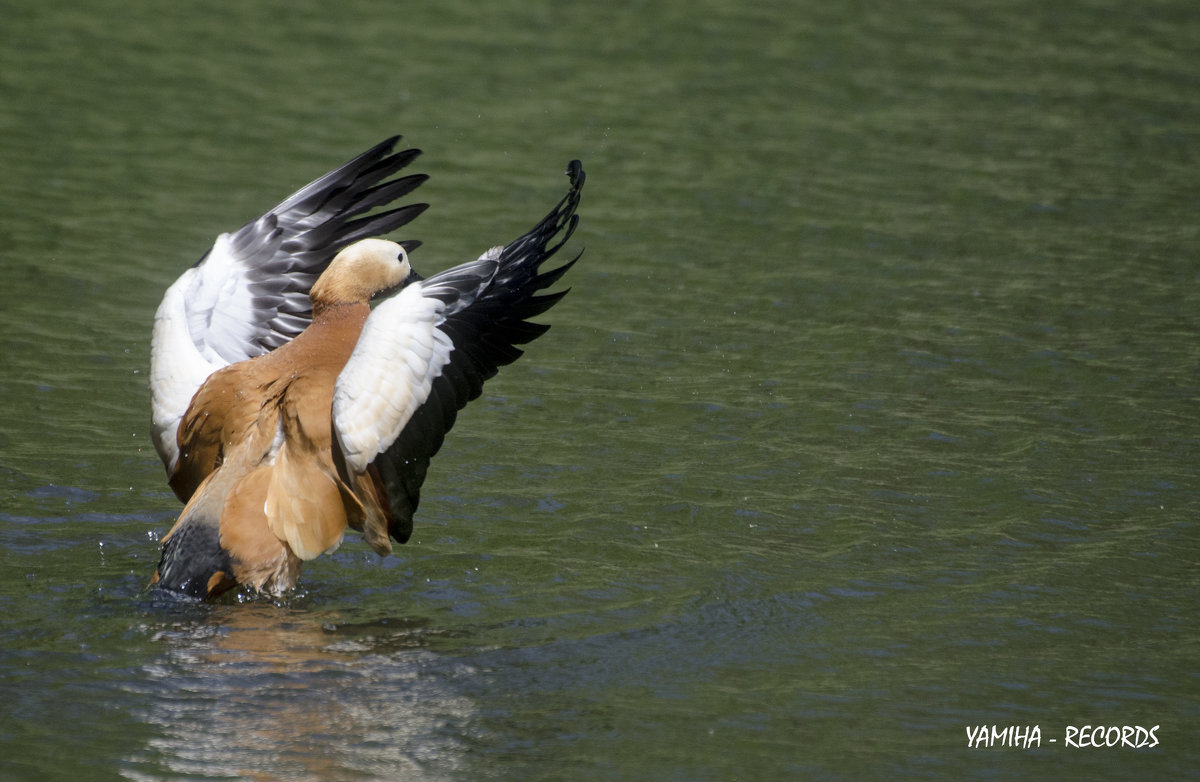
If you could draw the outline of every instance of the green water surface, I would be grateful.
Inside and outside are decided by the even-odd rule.
[[[0,763],[2,780],[396,780],[1177,779],[1199,768],[1200,445],[1200,14],[1191,2],[795,3],[740,2],[552,3],[54,3],[5,0],[0,45]],[[186,606],[143,591],[178,507],[149,441],[148,335],[161,292],[213,242],[319,174],[395,132],[425,150],[414,266],[428,275],[527,231],[565,190],[565,162],[581,157],[588,172],[569,295],[543,319],[554,327],[462,414],[430,471],[412,543],[382,560],[357,538],[307,568],[289,599]],[[1067,747],[1068,727],[1157,725],[1155,748]],[[1039,727],[1037,746],[969,748],[968,726]]]

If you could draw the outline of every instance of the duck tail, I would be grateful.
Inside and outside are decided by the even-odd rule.
[[[206,599],[214,597],[236,585],[231,555],[220,544],[218,523],[192,515],[182,519],[164,540],[159,564],[151,580],[151,586],[166,590],[196,599]]]

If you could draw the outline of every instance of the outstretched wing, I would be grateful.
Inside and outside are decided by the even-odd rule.
[[[237,231],[220,235],[210,250],[168,289],[155,316],[151,361],[152,425],[155,446],[170,474],[179,458],[175,432],[196,390],[210,374],[223,366],[265,353],[291,340],[306,328],[312,318],[308,290],[340,249],[359,239],[387,233],[409,222],[426,208],[425,204],[410,205],[362,217],[364,213],[405,196],[428,178],[422,174],[389,179],[421,153],[417,148],[391,153],[400,136],[392,137],[297,191],[268,212]],[[412,241],[403,243],[410,251],[420,243]]]
[[[332,412],[336,459],[343,477],[355,490],[367,508],[366,537],[378,550],[388,550],[388,535],[402,543],[411,535],[412,519],[431,457],[436,453],[461,408],[481,394],[483,382],[523,354],[516,346],[530,342],[550,328],[527,320],[546,311],[567,292],[536,295],[559,279],[580,256],[551,271],[541,273],[538,268],[568,240],[578,223],[576,212],[585,176],[579,161],[572,161],[568,170],[571,186],[567,195],[533,230],[506,246],[493,248],[474,260],[410,285],[375,309],[369,317],[352,356],[336,381]]]

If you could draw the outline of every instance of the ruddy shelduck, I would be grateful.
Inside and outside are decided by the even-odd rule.
[[[409,255],[421,242],[378,239],[411,221],[428,206],[419,203],[370,214],[412,191],[428,178],[423,175],[394,176],[421,153],[416,148],[394,153],[395,136],[303,188],[235,233],[221,235],[206,255],[169,287],[155,316],[151,361],[152,431],[171,486],[185,507],[164,540],[153,585],[196,598],[210,598],[238,585],[276,596],[295,586],[301,563],[337,548],[347,527],[356,529],[381,556],[408,540],[428,466],[462,407],[481,394],[483,382],[523,354],[519,348],[548,330],[527,320],[546,311],[566,293],[537,294],[558,280],[579,256],[551,271],[539,271],[574,232],[584,173],[578,161],[569,164],[570,192],[528,234],[424,280],[411,269]]]

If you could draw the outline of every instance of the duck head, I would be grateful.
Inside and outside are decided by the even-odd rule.
[[[396,242],[374,238],[368,238],[347,246],[339,252],[311,288],[309,296],[314,305],[365,302],[381,293],[390,292],[421,278],[411,268],[406,249]]]

